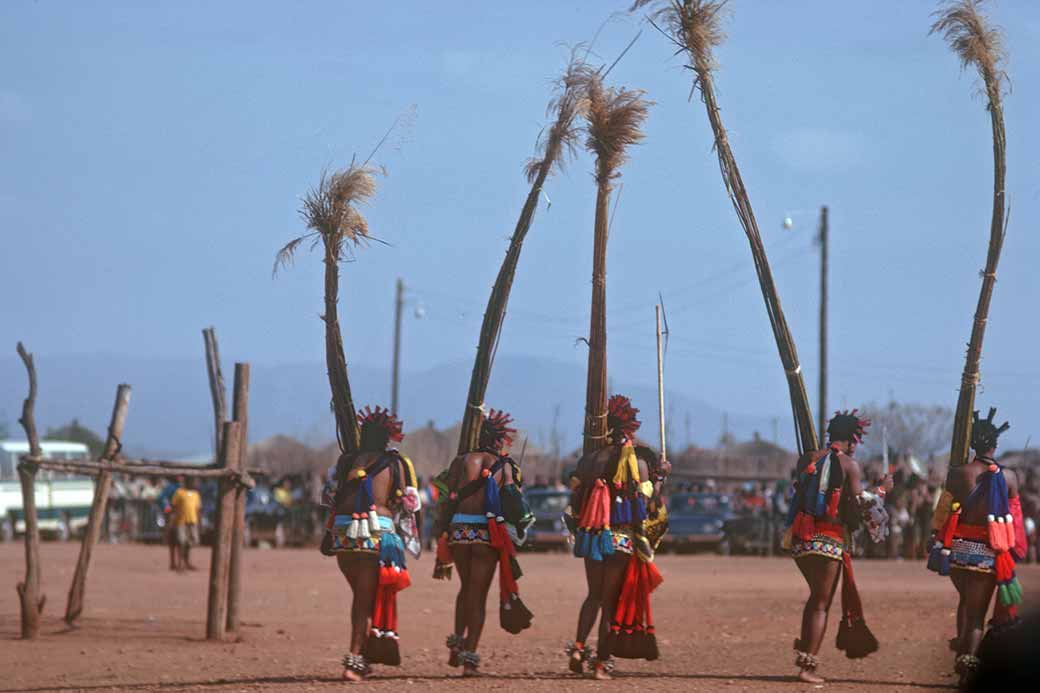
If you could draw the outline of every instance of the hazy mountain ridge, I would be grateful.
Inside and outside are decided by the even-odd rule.
[[[76,418],[103,436],[117,384],[127,382],[134,386],[123,444],[129,452],[141,455],[171,457],[199,454],[212,448],[212,408],[203,360],[72,354],[36,357],[39,385],[36,415],[41,432]],[[580,445],[585,383],[585,370],[575,365],[536,357],[499,355],[487,396],[487,405],[507,409],[540,445],[547,447],[557,404],[564,452]],[[253,364],[251,374],[249,437],[255,441],[280,433],[314,444],[331,441],[334,435],[324,363],[271,365]],[[461,418],[472,364],[456,362],[402,374],[401,411],[407,430],[423,426],[432,420],[438,427],[450,426]],[[667,394],[671,416],[670,449],[686,445],[686,417],[690,419],[690,443],[713,446],[722,434],[723,412],[709,404],[671,389]],[[14,356],[0,358],[1,417],[14,437],[22,436],[17,421],[27,384],[23,364]],[[390,369],[350,366],[351,385],[357,406],[390,403]],[[629,395],[641,410],[645,438],[657,440],[656,384],[616,383],[615,389]],[[740,440],[757,432],[772,440],[773,419],[732,413],[728,417],[728,430]],[[791,445],[789,415],[779,418],[779,444]],[[225,358],[223,366],[226,383],[231,386],[234,365]]]

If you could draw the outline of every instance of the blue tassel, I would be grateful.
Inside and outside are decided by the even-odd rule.
[[[574,555],[577,557],[582,558],[589,556],[591,545],[591,537],[590,533],[584,530],[579,530],[579,535],[575,543]]]
[[[603,557],[600,545],[601,544],[600,537],[602,534],[601,532],[600,535],[592,537],[590,543],[590,549],[587,557],[594,561],[602,561]]]
[[[942,548],[941,544],[937,544],[932,547],[929,553],[927,564],[927,569],[932,572],[941,573],[942,557]]]
[[[390,532],[386,532],[381,535],[380,544],[379,562],[388,565],[396,566],[402,569],[406,567],[403,543],[396,533]]]
[[[645,501],[643,496],[641,493],[637,495],[635,503],[635,517],[634,519],[636,523],[642,523],[647,517],[647,511]]]
[[[500,495],[497,482],[493,478],[489,477],[485,485],[485,513],[492,513],[495,517],[502,516]]]
[[[949,552],[941,551],[941,559],[939,571],[939,576],[949,576],[951,569],[951,556]]]
[[[622,499],[622,500],[619,512],[620,520],[620,525],[632,525],[632,515],[631,502],[626,498]]]
[[[582,558],[581,547],[581,543],[585,534],[584,530],[579,529],[575,534],[573,547],[572,550],[572,555],[577,558]]]
[[[609,556],[615,553],[612,530],[606,529],[601,532],[599,537],[600,549],[601,556]]]
[[[826,513],[827,500],[825,493],[819,492],[816,496],[816,501],[813,513],[812,514],[816,517],[823,517]]]
[[[622,509],[622,500],[619,496],[611,505],[611,524],[615,526],[620,526],[622,524],[622,517],[621,513]]]
[[[818,473],[807,477],[804,493],[803,502],[803,509],[806,513],[815,517],[820,503],[820,478]]]

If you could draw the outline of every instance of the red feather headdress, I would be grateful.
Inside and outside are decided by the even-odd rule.
[[[828,424],[827,431],[830,441],[847,440],[860,443],[867,427],[871,426],[871,421],[858,415],[858,408],[850,411],[837,411]]]
[[[613,395],[608,402],[608,427],[613,433],[616,441],[619,433],[623,436],[632,439],[635,433],[640,428],[641,423],[636,417],[640,409],[633,407],[629,398],[622,395]]]
[[[501,410],[490,409],[482,424],[480,433],[479,444],[482,450],[502,451],[502,447],[513,442],[513,435],[517,432],[515,428],[509,427],[513,420],[509,414]]]
[[[373,409],[367,405],[357,416],[359,426],[363,431],[366,427],[375,426],[382,428],[390,441],[399,442],[403,440],[403,423],[387,409],[377,406]]]

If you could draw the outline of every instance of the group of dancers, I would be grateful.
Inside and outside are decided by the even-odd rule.
[[[574,556],[581,559],[588,591],[579,608],[575,639],[566,649],[566,669],[609,680],[617,658],[658,659],[650,596],[663,579],[653,562],[655,550],[667,527],[667,512],[661,493],[671,467],[649,448],[636,444],[637,411],[626,396],[614,395],[608,404],[608,445],[582,456],[570,477],[571,503],[564,516],[572,535]],[[329,473],[326,500],[331,512],[322,552],[334,556],[353,593],[350,650],[343,660],[345,680],[362,681],[375,664],[400,665],[396,594],[409,585],[405,553],[418,555],[420,502],[411,461],[388,445],[403,438],[400,420],[379,407],[360,413],[361,451],[343,455]],[[492,410],[482,418],[479,450],[456,457],[436,481],[440,494],[434,511],[437,545],[434,578],[450,579],[457,570],[460,582],[447,647],[447,663],[468,676],[480,675],[479,643],[485,623],[487,598],[496,570],[499,574],[501,627],[516,634],[531,626],[533,615],[519,598],[516,551],[533,519],[522,495],[522,472],[508,452],[515,431],[508,413]],[[861,527],[873,542],[883,541],[888,531],[883,498],[892,485],[891,475],[870,488],[854,455],[870,423],[856,412],[837,412],[827,425],[828,446],[800,457],[784,543],[810,589],[794,646],[799,679],[822,684],[817,671],[831,604],[840,580],[842,595],[836,646],[850,658],[862,658],[878,650],[878,641],[867,627],[852,570],[853,533]],[[1015,474],[994,462],[997,438],[1009,425],[996,426],[993,409],[985,420],[975,416],[972,434],[973,461],[952,468],[935,514],[935,532],[928,568],[951,578],[959,596],[954,649],[956,670],[965,681],[977,670],[987,613],[995,591],[998,596],[991,628],[998,629],[1013,623],[1022,594],[1014,573],[1014,562],[1024,557],[1025,535]],[[593,647],[588,640],[598,620],[597,641]]]

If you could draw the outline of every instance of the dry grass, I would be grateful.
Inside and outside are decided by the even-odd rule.
[[[591,70],[585,62],[576,56],[576,50],[565,71],[555,82],[555,94],[549,103],[546,112],[547,116],[552,119],[552,125],[540,134],[537,145],[540,155],[532,158],[525,164],[525,174],[529,183],[535,182],[542,167],[548,166],[547,175],[556,170],[560,170],[568,160],[576,157],[581,131],[578,117],[584,115],[587,110],[588,102],[584,88]]]
[[[297,248],[309,239],[313,247],[323,242],[334,254],[337,260],[349,256],[349,245],[357,246],[372,239],[367,221],[358,209],[359,205],[368,202],[376,193],[375,174],[382,173],[381,169],[366,165],[360,166],[352,163],[347,169],[331,173],[323,171],[317,186],[308,191],[304,197],[299,212],[309,232],[290,241],[277,252],[274,271],[292,265]]]
[[[988,25],[986,17],[980,12],[983,0],[957,0],[935,13],[936,19],[930,32],[941,35],[960,58],[964,69],[974,66],[982,77],[989,99],[999,101],[1001,96],[1000,87],[1006,76],[1002,66],[1007,57],[1003,47],[1003,35],[1000,29]]]
[[[680,52],[686,52],[693,60],[695,70],[697,65],[714,68],[713,49],[724,41],[725,35],[721,29],[721,23],[728,0],[636,0],[630,11],[652,6],[656,8],[649,13],[649,20],[670,39],[675,42]]]
[[[626,151],[628,147],[641,141],[644,137],[641,127],[648,115],[650,102],[645,99],[643,90],[630,90],[622,88],[605,87],[599,72],[592,72],[585,77],[585,88],[588,105],[585,117],[587,122],[586,148],[596,156],[596,172],[597,182],[602,185],[619,176],[618,168],[627,160]]]

